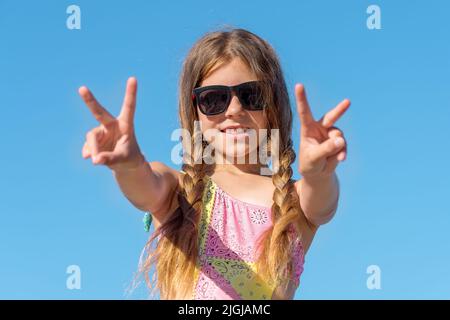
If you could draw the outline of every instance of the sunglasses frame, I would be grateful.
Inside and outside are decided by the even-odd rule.
[[[242,106],[245,110],[252,111],[260,111],[264,109],[264,104],[262,104],[260,108],[256,109],[249,109],[241,100],[239,93],[239,89],[250,84],[255,84],[257,85],[262,83],[262,81],[249,81],[234,86],[218,85],[214,85],[199,87],[193,89],[192,97],[194,105],[198,105],[201,112],[206,115],[209,116],[220,114],[226,111],[230,104],[232,99],[233,93],[237,96]],[[201,93],[208,90],[223,90],[228,93],[226,107],[221,111],[210,113],[205,113],[202,108],[199,104],[200,98]]]

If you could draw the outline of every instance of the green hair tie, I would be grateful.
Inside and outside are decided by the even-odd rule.
[[[144,227],[145,232],[149,232],[151,224],[152,224],[152,217],[150,213],[146,212],[143,219]]]

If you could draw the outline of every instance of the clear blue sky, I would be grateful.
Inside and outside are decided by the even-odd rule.
[[[450,298],[450,211],[449,207],[450,179],[448,142],[450,135],[450,26],[448,19],[450,4],[445,1],[266,1],[124,1],[22,1],[0,0],[0,88],[2,108],[0,178],[0,298],[122,299],[137,265],[139,255],[148,235],[142,230],[142,213],[131,205],[121,193],[108,168],[94,166],[80,155],[86,132],[98,124],[77,94],[77,88],[85,83],[112,113],[118,114],[127,77],[135,75],[139,82],[136,130],[141,148],[150,160],[162,161],[170,165],[171,133],[177,127],[177,83],[182,61],[192,43],[205,32],[226,24],[249,29],[269,41],[279,54],[292,100],[294,83],[305,83],[314,114],[317,118],[345,97],[351,98],[352,106],[337,124],[345,133],[349,147],[348,159],[337,170],[341,185],[340,205],[335,219],[320,229],[308,255],[297,299],[326,298],[390,299],[397,298]],[[66,267],[74,264],[81,267],[81,290],[67,290],[66,285]],[[366,8],[371,4],[380,5],[382,30],[368,30]],[[66,9],[71,3],[81,7],[81,30],[68,30]],[[381,290],[368,290],[366,267],[377,264],[381,269]],[[299,122],[296,118],[293,138],[298,151]],[[132,298],[145,298],[144,294],[137,292]]]

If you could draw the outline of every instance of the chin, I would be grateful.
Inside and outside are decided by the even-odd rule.
[[[216,154],[222,155],[222,157],[228,159],[226,160],[230,161],[237,164],[237,160],[236,156],[240,156],[238,157],[241,158],[245,159],[244,163],[246,164],[250,161],[248,158],[249,152],[250,154],[248,146],[239,146],[234,148],[232,149],[234,150],[226,150],[216,149]],[[243,163],[239,163],[242,164],[244,164]]]

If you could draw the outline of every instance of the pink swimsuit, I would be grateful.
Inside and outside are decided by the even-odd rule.
[[[256,242],[259,236],[272,225],[271,208],[247,203],[234,198],[221,189],[213,180],[209,177],[203,196],[203,212],[199,228],[199,253],[198,266],[195,278],[195,288],[192,299],[271,299],[276,287],[266,282],[258,276],[255,266],[256,252]],[[300,240],[297,236],[292,242],[295,275],[294,284],[298,287],[301,273],[303,272],[304,256],[303,248]],[[295,235],[293,227],[290,234]]]

